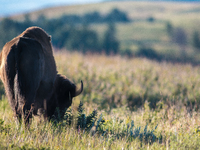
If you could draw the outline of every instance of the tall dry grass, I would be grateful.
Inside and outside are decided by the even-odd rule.
[[[3,95],[0,103],[0,148],[5,149],[199,149],[200,131],[199,127],[200,123],[199,104],[199,76],[200,68],[196,66],[166,63],[166,62],[159,63],[145,59],[137,58],[129,59],[118,56],[92,55],[84,55],[75,52],[71,53],[63,51],[64,52],[55,52],[55,55],[58,71],[66,76],[77,84],[80,84],[80,80],[83,80],[84,86],[84,90],[82,95],[74,99],[71,107],[66,114],[69,117],[59,122],[39,122],[34,118],[29,130],[16,124],[11,110],[5,97]],[[94,110],[98,111],[96,116],[90,116]],[[82,101],[83,105],[80,111],[80,101]],[[89,116],[91,120],[87,122]],[[86,127],[91,124],[91,128]]]

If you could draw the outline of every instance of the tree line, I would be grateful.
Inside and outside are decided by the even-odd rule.
[[[44,15],[40,15],[36,20],[31,20],[29,15],[25,15],[24,20],[22,21],[18,21],[7,18],[2,19],[0,22],[0,47],[2,48],[5,43],[9,41],[14,37],[18,35],[22,32],[27,28],[31,26],[38,26],[44,29],[52,36],[52,45],[58,49],[63,49],[80,51],[84,53],[88,52],[97,53],[113,54],[120,53],[121,55],[132,56],[146,57],[152,59],[159,60],[167,59],[171,60],[173,58],[168,58],[162,54],[157,53],[153,48],[144,46],[142,44],[138,46],[138,51],[134,52],[130,49],[120,50],[120,42],[117,38],[116,33],[117,33],[115,24],[120,22],[127,23],[131,21],[126,13],[122,11],[117,9],[112,9],[107,15],[103,15],[98,12],[93,12],[81,15],[64,15],[58,18],[54,18],[48,19]],[[169,22],[167,22],[165,27],[171,42],[176,44],[181,48],[182,55],[185,60],[187,53],[187,47],[190,40],[192,43],[192,45],[195,50],[200,51],[200,35],[198,31],[195,31],[193,35],[191,40],[188,39],[188,36],[184,28],[172,26],[174,25]],[[101,37],[97,31],[91,29],[90,26],[92,24],[107,24],[107,28]],[[156,21],[154,17],[150,17],[145,20],[151,23]],[[184,61],[181,57],[180,60]]]
[[[124,12],[120,10],[115,8],[116,9],[111,10],[107,15],[103,15],[96,11],[89,13],[84,14],[83,16],[77,15],[64,15],[59,19],[65,22],[78,23],[84,24],[87,23],[101,23],[118,22],[130,22],[130,20],[125,12]]]
[[[59,49],[64,48],[71,50],[75,50],[85,52],[100,52],[98,53],[104,52],[107,54],[114,53],[114,54],[119,52],[120,43],[116,37],[116,33],[115,22],[128,22],[130,21],[126,13],[121,11],[117,9],[114,9],[106,15],[102,15],[98,12],[88,13],[82,16],[74,15],[64,15],[58,18],[48,19],[43,15],[40,16],[34,21],[30,19],[29,15],[26,15],[24,21],[16,21],[8,18],[4,18],[0,23],[0,47],[3,47],[4,44],[9,41],[14,37],[18,35],[22,32],[27,28],[31,26],[38,26],[44,29],[48,34],[52,35],[52,45]],[[100,39],[98,34],[96,31],[89,29],[89,25],[93,23],[107,23],[107,29],[104,34],[103,38]]]

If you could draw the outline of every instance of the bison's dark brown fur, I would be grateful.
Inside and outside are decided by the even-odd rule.
[[[72,98],[77,96],[81,93],[83,89],[83,84],[81,80],[81,88],[78,90],[75,84],[73,83],[68,79],[65,76],[58,74],[56,78],[54,86],[54,90],[53,94],[51,98],[47,100],[47,105],[46,112],[47,110],[46,114],[49,119],[51,119],[54,114],[54,117],[58,117],[58,114],[60,118],[64,118],[63,117],[67,108],[71,106],[72,102]],[[58,108],[57,110],[55,109]]]
[[[10,105],[16,116],[20,119],[23,114],[26,123],[29,123],[29,118],[32,117],[32,113],[37,116],[39,110],[46,108],[47,116],[50,117],[55,112],[54,106],[60,107],[61,111],[65,107],[69,107],[71,104],[71,102],[67,102],[69,98],[68,94],[70,93],[72,97],[76,87],[71,82],[60,75],[57,75],[57,71],[55,61],[53,55],[52,47],[49,35],[42,29],[38,27],[30,27],[21,34],[9,42],[5,44],[0,55],[0,77],[4,85],[5,89]],[[61,91],[65,90],[67,94],[66,95]],[[43,105],[45,100],[45,106]],[[67,80],[63,81],[60,80]]]

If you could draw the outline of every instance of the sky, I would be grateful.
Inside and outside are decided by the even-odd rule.
[[[78,4],[93,3],[103,1],[101,0],[0,0],[0,16],[5,16],[27,12],[44,8],[49,7],[61,5],[69,5]]]

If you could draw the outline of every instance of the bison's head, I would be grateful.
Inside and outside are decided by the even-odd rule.
[[[79,89],[78,90],[77,86],[64,76],[59,74],[56,77],[55,84],[54,88],[55,88],[54,92],[56,96],[57,102],[59,103],[59,107],[60,107],[64,106],[68,108],[70,105],[71,107],[72,99],[72,98],[77,96],[81,94],[83,90],[83,84],[81,80],[81,88]]]
[[[78,90],[77,86],[64,76],[59,74],[57,74],[54,86],[54,91],[52,97],[48,100],[47,105],[47,116],[51,118],[53,115],[57,115],[56,108],[58,108],[60,112],[60,116],[63,117],[66,110],[68,108],[71,106],[73,97],[75,97],[81,94],[83,90],[83,84],[81,80],[81,86]]]

